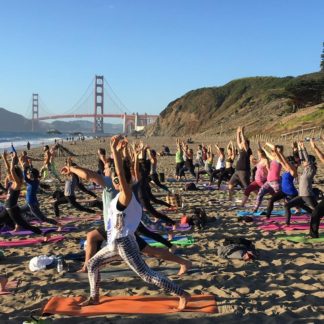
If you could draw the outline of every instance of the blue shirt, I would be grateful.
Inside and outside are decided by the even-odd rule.
[[[37,196],[37,192],[39,187],[39,180],[32,180],[27,178],[26,173],[27,172],[23,172],[24,179],[26,183],[26,202],[30,205],[34,205],[38,204]]]
[[[289,196],[297,196],[298,194],[298,192],[294,185],[294,177],[289,173],[291,172],[285,172],[282,174],[281,187],[282,187],[281,189],[283,193]]]

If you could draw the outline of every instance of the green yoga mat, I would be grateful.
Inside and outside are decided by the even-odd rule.
[[[298,235],[288,235],[290,236],[281,235],[276,238],[279,240],[286,240],[297,243],[315,243],[324,242],[324,234],[321,234],[319,238],[306,238],[304,234],[300,234]]]
[[[176,239],[171,241],[172,244],[180,246],[188,246],[193,244],[194,243],[194,239],[190,236],[188,236],[177,240]],[[165,247],[162,243],[153,241],[149,241],[151,242],[148,242],[150,246],[157,247]]]

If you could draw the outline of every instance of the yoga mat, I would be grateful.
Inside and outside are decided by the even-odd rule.
[[[7,247],[24,246],[33,245],[41,243],[43,244],[59,242],[65,238],[62,236],[56,236],[54,237],[50,237],[48,241],[49,242],[43,242],[43,238],[28,239],[20,240],[4,241],[0,241],[0,247]]]
[[[175,231],[189,231],[191,229],[191,225],[187,224],[177,224],[176,227]],[[168,230],[172,230],[172,226],[166,226],[164,227]],[[154,231],[153,228],[152,231]]]
[[[100,271],[101,280],[102,279],[103,279],[107,280],[116,277],[138,277],[138,275],[133,271],[129,269],[114,269],[110,270],[106,270]],[[179,271],[179,267],[174,268],[174,267],[160,267],[156,268],[151,269],[157,272],[161,272],[163,275],[170,276],[176,275]],[[64,277],[73,279],[77,280],[88,281],[88,275],[87,273],[75,272],[69,273],[69,272],[64,274]],[[192,268],[187,271],[186,274],[190,275],[195,273],[199,273],[203,270],[199,268]],[[215,269],[214,267],[213,270]]]
[[[285,240],[290,241],[296,243],[317,243],[324,242],[324,234],[320,234],[320,237],[318,238],[306,238],[304,234],[298,234],[300,235],[288,236],[277,236],[276,239],[281,240]]]
[[[278,231],[285,230],[283,231],[301,230],[309,230],[310,227],[309,224],[305,223],[303,224],[292,224],[288,226],[287,225],[271,224],[259,226],[258,228],[264,231]],[[324,228],[324,225],[320,225],[319,229],[320,228]]]
[[[83,307],[78,306],[79,303],[85,299],[81,297],[52,297],[44,307],[42,313],[44,315],[50,315],[57,314],[75,316],[94,316],[110,314],[163,314],[180,312],[177,309],[179,298],[177,297],[167,297],[159,296],[155,297],[151,296],[119,296],[109,297],[105,296],[100,298],[100,304]],[[218,311],[215,298],[213,295],[193,295],[187,305],[185,312],[217,313]]]
[[[0,232],[0,235],[10,235],[14,236],[25,235],[31,235],[35,234],[31,231],[27,230],[24,230],[20,231],[16,231],[18,232],[12,231],[8,231]],[[63,233],[65,233],[73,231],[77,229],[76,227],[72,226],[68,227],[64,227],[59,233],[65,232]],[[57,229],[57,227],[49,227],[45,228],[41,228],[42,232],[45,233],[49,231],[56,231]]]
[[[286,222],[286,217],[276,216],[274,216],[269,219],[265,218],[258,218],[257,221],[262,222],[268,223],[277,222]],[[310,216],[305,214],[304,215],[296,216],[293,215],[291,218],[291,222],[302,221],[308,221],[310,220]]]
[[[8,281],[6,285],[5,289],[9,290],[5,292],[0,292],[0,296],[3,295],[13,294],[14,293],[13,289],[14,291],[18,286],[18,281]]]
[[[189,237],[184,236],[180,236],[172,239],[171,242],[173,245],[186,246],[191,245],[194,243],[194,239],[192,237],[188,236]],[[146,238],[144,238],[149,245],[155,247],[165,247],[162,243],[154,241],[154,240]]]
[[[266,215],[266,211],[259,211],[254,213],[251,211],[238,211],[237,214],[238,217],[249,216],[262,216]],[[271,215],[278,216],[283,216],[285,215],[285,211],[283,210],[273,210],[271,214]],[[296,213],[295,212],[295,210],[292,210],[292,214]],[[306,211],[302,210],[301,211],[302,213],[306,213]]]

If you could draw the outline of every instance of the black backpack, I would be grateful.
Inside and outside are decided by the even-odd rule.
[[[199,229],[203,229],[205,226],[207,222],[207,215],[204,209],[204,208],[195,207],[193,215],[190,217],[188,221],[189,225],[193,226]]]
[[[193,191],[198,190],[198,189],[195,184],[195,183],[192,182],[190,183],[185,184],[184,189],[184,191]]]

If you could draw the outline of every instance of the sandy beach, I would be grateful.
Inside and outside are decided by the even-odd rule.
[[[324,259],[323,243],[295,243],[277,239],[278,234],[285,234],[285,231],[263,231],[258,228],[259,222],[239,222],[236,213],[240,208],[230,210],[232,206],[228,201],[226,191],[218,190],[183,191],[184,182],[166,182],[167,186],[181,194],[184,204],[184,211],[189,217],[193,206],[205,207],[208,216],[213,216],[217,219],[202,230],[185,233],[192,236],[196,242],[192,246],[177,249],[177,254],[192,261],[194,267],[202,270],[182,277],[170,276],[191,294],[214,294],[220,311],[214,314],[192,313],[180,312],[162,315],[110,315],[94,317],[72,317],[60,315],[47,317],[49,323],[139,323],[145,321],[149,323],[169,322],[180,323],[185,319],[190,323],[253,323],[321,323],[324,319],[324,283],[323,265]],[[55,296],[86,296],[89,292],[88,280],[73,280],[54,269],[32,272],[27,268],[31,257],[42,255],[63,255],[80,252],[80,240],[85,238],[88,231],[96,227],[91,222],[78,220],[76,232],[63,233],[65,239],[57,243],[41,244],[23,247],[2,248],[6,257],[0,261],[0,273],[7,275],[10,281],[19,281],[19,285],[12,294],[0,296],[0,323],[21,323],[33,313],[38,317],[42,308],[49,298]],[[119,276],[110,280],[102,280],[101,293],[108,296],[147,295],[151,296],[164,295],[161,291],[142,282],[140,278]],[[250,261],[223,259],[217,256],[217,247],[223,243],[225,237],[239,237],[252,240],[259,254],[256,260]],[[97,170],[97,148],[102,147],[107,149],[109,141],[99,143],[97,139],[72,145],[64,143],[65,147],[77,155],[73,160],[81,166]],[[175,167],[174,156],[158,158],[158,171],[164,173],[166,178],[173,177]],[[175,149],[175,138],[156,137],[143,140],[158,151],[166,143],[174,153]],[[51,195],[41,194],[39,198],[42,208],[49,216],[54,217],[54,211],[50,203]],[[68,204],[60,206],[61,216],[82,217],[86,214],[70,208]],[[319,164],[314,186],[324,190],[324,167]],[[176,265],[152,259],[146,259],[150,266],[155,266]],[[180,209],[167,215],[179,221],[184,212]],[[30,156],[42,158],[41,147],[31,150]],[[66,157],[56,157],[57,169],[63,166]],[[195,150],[202,139],[193,137],[194,144],[189,144]],[[153,188],[153,192],[164,200],[165,193]],[[242,192],[238,189],[234,194],[237,200],[242,199]],[[80,266],[80,262],[68,261],[69,265],[76,268]],[[89,198],[82,193],[77,192],[77,196],[80,200]],[[1,241],[15,239],[16,237],[1,236]],[[125,267],[120,261],[110,267]],[[56,189],[57,183],[53,182],[49,194]],[[287,234],[307,233],[296,230]],[[204,144],[215,143],[208,140],[204,139]],[[20,197],[20,203],[24,204],[24,197]],[[254,202],[254,194],[250,199],[250,203]],[[40,167],[40,162],[36,162],[35,166]],[[262,206],[266,206],[266,198]],[[201,183],[207,182],[206,178]]]

